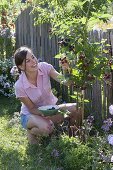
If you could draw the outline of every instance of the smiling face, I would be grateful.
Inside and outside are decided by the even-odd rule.
[[[18,66],[21,70],[27,72],[25,73],[29,72],[33,72],[38,70],[38,63],[37,59],[31,51],[27,51],[26,59],[24,59],[22,64]]]

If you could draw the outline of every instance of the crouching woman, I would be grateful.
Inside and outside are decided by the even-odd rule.
[[[42,112],[38,110],[38,107],[46,105],[54,105],[56,104],[58,99],[54,96],[51,89],[50,78],[52,78],[57,81],[60,82],[59,77],[60,73],[59,73],[54,69],[52,65],[45,62],[40,62],[39,64],[37,59],[34,55],[32,51],[32,50],[27,47],[23,46],[16,50],[14,57],[15,63],[17,67],[20,74],[18,79],[15,84],[15,94],[16,96],[22,103],[20,115],[21,113],[21,123],[23,127],[23,128],[27,129],[28,139],[29,143],[34,144],[36,144],[38,136],[42,135],[42,136],[51,134],[53,131],[54,127],[54,123],[59,123],[63,122],[64,118],[64,116],[60,114],[58,114],[54,116],[45,117],[42,113]],[[80,122],[81,120],[81,115],[77,110],[76,103],[66,103],[68,104],[63,104],[59,105],[60,109],[67,110],[71,112],[70,114],[72,122],[76,121]]]

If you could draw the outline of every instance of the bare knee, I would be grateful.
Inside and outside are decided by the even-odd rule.
[[[40,131],[39,130],[37,127],[34,127],[30,129],[29,132],[34,135],[38,136]]]
[[[47,134],[47,135],[51,133],[53,131],[54,125],[53,127],[53,122],[44,118],[39,116],[35,116],[33,115],[29,120],[27,125],[28,129],[29,131],[30,129],[30,133],[36,135],[43,135]]]
[[[33,127],[29,132],[34,135],[38,136],[42,136],[40,135],[44,136],[49,135],[51,132],[52,134],[53,128],[48,128],[48,126],[42,129],[36,128],[38,127]]]
[[[64,104],[61,104],[59,105],[60,109],[66,111],[67,110],[71,112],[78,110],[77,109],[77,103],[68,103]]]

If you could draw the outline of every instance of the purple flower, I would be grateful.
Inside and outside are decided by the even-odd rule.
[[[94,116],[89,115],[87,118],[87,122],[91,124],[92,124],[94,120]]]
[[[106,132],[110,130],[110,126],[111,127],[113,122],[111,118],[110,118],[106,120],[105,119],[101,128],[105,131],[106,131]]]
[[[110,127],[108,125],[104,124],[104,126],[103,124],[101,128],[105,131],[106,131],[106,132],[110,130]]]
[[[55,170],[64,170],[62,169],[64,168],[60,167]]]
[[[113,145],[113,134],[109,134],[108,137],[108,143],[112,145]]]
[[[100,158],[102,161],[108,163],[106,162],[110,162],[109,156],[106,156],[104,152],[103,151],[99,151],[99,154]]]
[[[113,122],[111,118],[106,119],[108,120],[104,120],[104,124],[106,124],[110,127],[111,127]]]
[[[52,153],[51,151],[51,155],[55,158],[59,157],[59,151],[56,150],[56,149],[53,149]]]

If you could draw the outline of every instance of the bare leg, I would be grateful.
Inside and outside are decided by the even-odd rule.
[[[70,125],[75,125],[75,123],[77,127],[81,126],[82,122],[82,110],[83,109],[79,108],[77,110],[70,113]]]
[[[63,104],[59,105],[60,109],[63,110],[67,110],[71,113],[69,114],[70,120],[70,125],[72,125],[76,124],[77,128],[78,127],[81,125],[82,121],[82,109],[81,108],[77,108],[77,104],[75,103],[65,103],[67,104]]]
[[[68,110],[70,112],[76,111],[77,109],[77,103],[66,103],[64,104],[60,104],[59,106],[61,111],[62,110]]]
[[[37,140],[40,135],[45,136],[50,135],[48,134],[52,133],[54,127],[52,121],[46,119],[46,118],[36,115],[31,115],[31,116],[28,121],[27,126],[27,130],[29,143],[33,144],[37,143]]]
[[[67,110],[71,113],[75,113],[76,109],[76,103],[66,103],[68,104],[63,104],[59,105],[60,109],[60,110],[65,111]],[[58,124],[63,122],[64,120],[64,115],[60,114],[58,114],[51,116],[47,116],[47,118],[51,120],[54,124]],[[70,113],[70,115],[71,115],[71,114]]]
[[[63,122],[64,120],[64,116],[60,114],[58,114],[51,116],[47,116],[47,118],[53,122],[55,124],[59,124]]]

